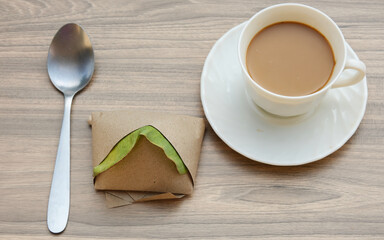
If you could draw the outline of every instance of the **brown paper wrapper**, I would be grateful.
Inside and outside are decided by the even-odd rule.
[[[153,112],[125,111],[116,111],[114,112],[93,112],[89,121],[92,126],[93,164],[94,167],[100,164],[118,142],[128,134],[137,129],[147,125],[151,125],[158,129],[168,140],[177,151],[187,168],[189,173],[181,175],[178,172],[174,163],[166,157],[162,149],[150,143],[146,138],[142,136],[128,155],[118,163],[106,171],[100,174],[95,178],[94,185],[96,190],[114,190],[106,193],[107,207],[114,207],[129,204],[135,202],[162,199],[180,198],[181,196],[191,194],[193,191],[200,155],[201,146],[205,129],[204,119],[194,117]]]

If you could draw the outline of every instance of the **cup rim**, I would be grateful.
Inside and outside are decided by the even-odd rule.
[[[238,56],[240,63],[242,69],[245,73],[247,77],[247,81],[251,82],[251,84],[270,95],[286,100],[302,100],[307,98],[311,98],[321,94],[328,90],[339,77],[342,72],[343,68],[336,75],[333,71],[331,76],[335,74],[333,81],[328,81],[325,86],[324,86],[319,90],[313,93],[305,95],[295,96],[288,96],[275,93],[268,90],[261,86],[253,80],[248,71],[241,57],[241,48],[240,44],[246,30],[250,23],[262,13],[270,10],[274,8],[290,6],[297,6],[305,8],[316,12],[320,14],[326,18],[335,28],[338,33],[338,35],[342,38],[344,55],[342,61],[342,66],[345,66],[346,60],[346,48],[345,39],[340,29],[334,21],[327,15],[321,11],[313,7],[307,5],[296,3],[281,3],[283,4],[278,4],[267,7],[261,10],[252,16],[246,23],[240,34],[238,45]]]

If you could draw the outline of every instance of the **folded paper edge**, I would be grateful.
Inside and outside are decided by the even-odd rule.
[[[114,208],[122,206],[129,205],[133,203],[133,198],[131,202],[130,200],[124,199],[115,195],[111,193],[106,191],[105,193],[106,203],[107,208]]]
[[[134,203],[145,202],[159,200],[164,200],[179,199],[184,197],[186,195],[182,194],[175,194],[168,192],[164,193],[144,192],[119,191],[105,191],[106,203],[107,207],[110,208],[114,208],[133,204]],[[130,198],[125,197],[121,197],[121,194],[128,195],[129,197]]]

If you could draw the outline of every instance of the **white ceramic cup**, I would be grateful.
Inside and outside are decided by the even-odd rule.
[[[262,10],[254,15],[246,24],[241,33],[238,45],[238,54],[241,65],[247,93],[250,98],[259,106],[268,112],[276,115],[285,116],[294,116],[306,113],[314,109],[325,95],[329,89],[333,88],[350,86],[359,82],[365,77],[366,68],[364,63],[358,60],[348,58],[346,43],[341,31],[334,21],[324,13],[314,8],[300,4],[286,3],[272,6]],[[298,96],[285,96],[274,93],[263,88],[252,79],[249,74],[246,65],[246,54],[250,42],[257,33],[266,27],[275,23],[289,21],[302,23],[311,26],[323,34],[329,42],[333,51],[335,60],[335,65],[331,77],[326,85],[320,90],[308,95]],[[351,75],[351,68],[355,72]]]

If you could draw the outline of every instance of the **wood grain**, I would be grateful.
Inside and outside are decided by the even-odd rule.
[[[366,114],[357,132],[339,151],[320,161],[299,167],[274,167],[251,161],[233,151],[218,138],[208,124],[202,150],[201,159],[194,195],[180,200],[145,203],[114,209],[106,209],[103,193],[94,191],[92,183],[91,156],[91,132],[86,120],[92,111],[131,109],[160,111],[204,117],[200,99],[200,77],[205,58],[216,40],[233,27],[241,23],[263,8],[281,2],[276,0],[249,1],[130,1],[16,0],[12,1],[0,0],[0,239],[53,239],[46,226],[46,211],[63,110],[63,97],[50,83],[46,70],[46,60],[49,44],[56,31],[67,22],[76,22],[82,25],[90,36],[94,46],[96,61],[96,71],[90,85],[75,98],[72,111],[72,170],[71,209],[67,229],[60,237],[64,239],[125,239],[130,238],[151,239],[224,239],[384,239],[384,101],[383,90],[384,58],[384,2],[380,0],[368,1],[347,0],[337,1],[299,1],[324,11],[340,26],[347,40],[367,66],[369,97]]]

